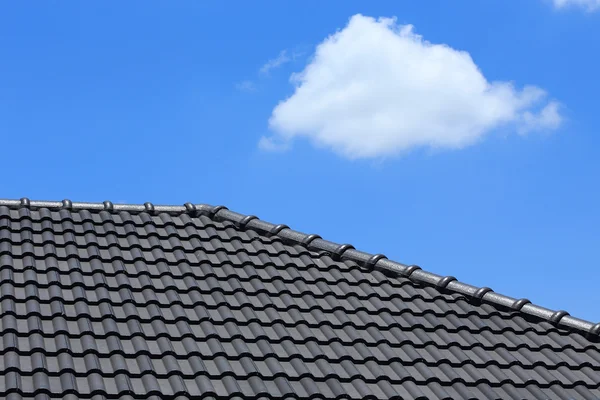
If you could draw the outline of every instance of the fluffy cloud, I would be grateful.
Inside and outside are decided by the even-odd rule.
[[[330,36],[317,46],[315,54],[301,73],[292,75],[291,80],[295,87],[294,93],[275,107],[269,121],[273,137],[262,137],[260,144],[263,149],[282,149],[295,137],[306,137],[318,145],[327,147],[349,158],[368,158],[394,155],[416,147],[459,148],[472,144],[494,129],[510,123],[521,133],[538,130],[555,129],[561,122],[558,104],[548,100],[545,91],[530,85],[517,90],[511,82],[488,82],[467,52],[456,50],[446,45],[429,43],[414,32],[412,25],[398,25],[394,19],[386,18],[377,19],[355,14],[345,28]]]
[[[554,4],[556,8],[562,8],[572,6],[576,6],[581,7],[589,11],[593,11],[599,9],[600,9],[600,0],[554,0]]]

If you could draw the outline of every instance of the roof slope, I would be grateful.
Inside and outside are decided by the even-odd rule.
[[[22,201],[0,201],[0,397],[17,398],[100,398],[167,396],[270,398],[398,398],[600,399],[600,348],[596,331],[597,325],[445,278],[306,235],[217,207],[188,204],[184,207],[120,206],[109,204]]]

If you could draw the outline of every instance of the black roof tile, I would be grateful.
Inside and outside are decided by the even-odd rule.
[[[84,398],[88,399],[141,398],[348,398],[497,399],[551,398],[600,399],[600,344],[592,323],[456,281],[453,277],[444,277],[321,239],[227,210],[204,205],[170,206],[0,200],[0,396],[12,399]]]

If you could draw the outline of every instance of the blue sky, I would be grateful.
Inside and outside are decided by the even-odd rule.
[[[600,12],[595,1],[528,0],[524,1],[436,1],[414,2],[238,2],[117,2],[40,3],[34,8],[6,2],[0,10],[0,141],[3,169],[0,197],[87,201],[170,204],[197,203],[220,204],[338,242],[350,243],[361,250],[384,253],[390,258],[521,298],[591,320],[599,320],[600,238],[600,117],[598,110],[600,47]]]

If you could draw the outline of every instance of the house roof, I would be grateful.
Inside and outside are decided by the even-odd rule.
[[[174,396],[212,398],[401,398],[600,399],[600,326],[551,310],[438,275],[342,245],[218,207],[202,205],[167,206],[36,201],[0,199],[0,398],[141,398]]]

